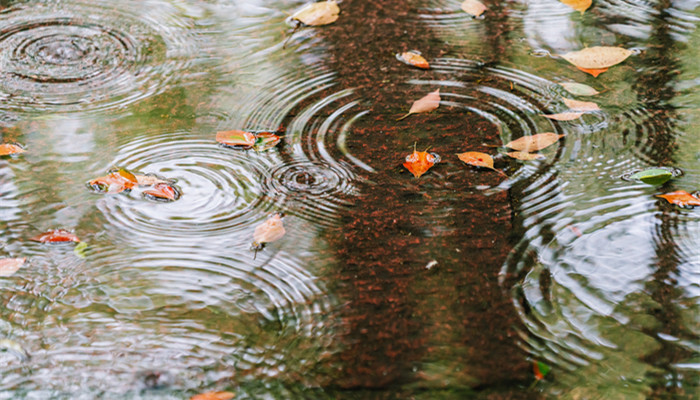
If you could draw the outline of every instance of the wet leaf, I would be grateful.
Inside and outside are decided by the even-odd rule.
[[[155,175],[148,174],[146,175],[135,175],[137,182],[138,186],[151,186],[159,184],[171,184],[172,182],[168,180],[163,179]]]
[[[673,173],[665,169],[659,168],[653,168],[649,169],[635,173],[628,178],[632,179],[639,180],[645,183],[653,185],[660,185],[668,181],[673,177]]]
[[[10,276],[17,272],[20,268],[25,262],[27,258],[4,258],[0,260],[0,277],[5,277]]]
[[[559,84],[570,93],[577,96],[592,96],[601,93],[593,88],[587,85],[575,82],[564,82]]]
[[[268,132],[263,132],[255,135],[255,142],[254,146],[255,150],[259,152],[267,150],[274,147],[281,141],[280,137],[272,133]]]
[[[110,171],[108,175],[94,179],[88,182],[88,185],[94,190],[101,193],[108,193],[112,194],[121,192],[125,190],[129,190],[138,185],[138,180],[136,176],[124,168]]]
[[[542,133],[534,135],[521,137],[504,145],[515,150],[529,152],[541,150],[557,142],[563,135],[547,132],[549,133]]]
[[[591,75],[596,78],[601,74],[607,71],[608,71],[609,68],[602,68],[598,69],[586,68],[578,67],[577,65],[576,69],[577,68],[583,72],[587,73]]]
[[[0,156],[22,153],[26,151],[20,146],[16,144],[12,144],[7,143],[3,144],[0,144]]]
[[[544,379],[551,369],[551,367],[544,363],[540,362],[534,362],[533,365],[533,371],[537,380],[541,380]]]
[[[420,52],[416,51],[407,51],[396,55],[397,59],[407,64],[418,68],[425,69],[429,69],[430,66],[427,60],[422,56]]]
[[[611,67],[620,63],[630,56],[633,52],[624,48],[607,46],[595,46],[578,51],[566,53],[561,57],[577,67],[587,69],[602,69]]]
[[[435,90],[437,91],[432,92],[418,100],[413,103],[408,113],[397,120],[401,120],[412,114],[419,113],[429,112],[434,110],[438,108],[441,98],[439,93],[440,89]]]
[[[461,9],[467,13],[476,17],[478,17],[486,11],[487,7],[482,3],[476,0],[464,0],[461,5]]]
[[[157,183],[150,189],[143,191],[143,195],[147,198],[151,200],[162,201],[173,201],[179,199],[180,193],[174,187],[166,183]]]
[[[436,163],[440,161],[439,157],[426,151],[421,152],[417,152],[414,147],[414,152],[406,157],[403,166],[411,172],[414,176],[414,177],[418,178],[426,172]]]
[[[76,242],[80,242],[80,239],[75,235],[69,231],[62,229],[55,229],[30,238],[30,240],[43,243],[59,243]]]
[[[507,155],[513,158],[520,160],[527,161],[541,159],[545,159],[546,157],[544,155],[540,154],[517,151],[515,152],[510,152],[504,153]]]
[[[577,11],[579,11],[582,13],[586,11],[591,5],[592,4],[592,0],[560,0],[562,3],[572,8]]]
[[[587,102],[570,99],[566,98],[562,98],[562,101],[573,111],[581,111],[585,112],[592,111],[599,111],[600,109],[596,103],[592,102]]]
[[[479,152],[466,152],[457,154],[458,158],[465,163],[474,166],[487,168],[495,171],[502,175],[506,176],[503,172],[498,170],[494,168],[494,161],[492,157],[488,154]]]
[[[340,10],[336,1],[322,1],[308,4],[291,16],[291,18],[309,26],[317,26],[326,25],[335,22],[339,16]]]
[[[284,236],[285,232],[281,215],[276,213],[261,224],[257,226],[254,232],[254,243],[260,245],[264,243],[274,242]]]
[[[548,118],[551,119],[561,121],[569,121],[577,119],[581,117],[584,113],[582,112],[562,112],[564,113],[550,114],[544,114],[543,116]]]
[[[86,259],[86,251],[88,248],[88,244],[85,242],[81,242],[74,247],[73,252],[76,256],[82,259]]]
[[[20,360],[25,361],[29,360],[30,357],[26,350],[18,343],[12,340],[8,339],[0,339],[0,350],[5,350],[12,354]]]
[[[190,400],[229,400],[234,398],[235,394],[231,392],[219,391],[221,392],[208,392],[196,395],[190,398]]]
[[[655,196],[666,200],[670,203],[681,206],[700,206],[700,199],[685,191],[681,191],[683,190],[660,195]]]
[[[227,146],[235,147],[239,147],[250,148],[254,146],[256,139],[254,134],[252,133],[239,130],[230,130],[228,131],[220,131],[216,133],[216,141]]]

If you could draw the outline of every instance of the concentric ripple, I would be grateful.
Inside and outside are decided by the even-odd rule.
[[[187,29],[187,22],[176,16],[170,6],[150,7],[143,12],[139,2],[121,2],[119,9],[102,2],[50,2],[28,3],[4,10],[0,15],[0,73],[2,77],[0,85],[4,98],[0,99],[0,109],[11,111],[69,111],[105,109],[124,106],[153,95],[165,89],[169,83],[180,78],[192,58],[194,47]]]

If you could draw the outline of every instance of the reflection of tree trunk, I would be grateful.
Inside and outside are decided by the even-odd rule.
[[[337,282],[346,330],[342,337],[344,349],[339,358],[341,373],[334,383],[344,387],[380,388],[412,382],[421,387],[494,388],[508,382],[530,379],[529,367],[510,333],[518,319],[509,300],[498,286],[497,275],[510,248],[507,239],[510,227],[510,207],[506,192],[487,197],[474,186],[497,184],[502,178],[492,171],[471,169],[457,160],[454,153],[471,149],[485,151],[481,142],[499,142],[497,127],[472,113],[459,112],[444,106],[435,113],[412,116],[400,122],[394,120],[415,100],[436,87],[407,85],[409,79],[440,79],[436,74],[411,68],[395,60],[394,53],[412,49],[422,50],[429,60],[440,55],[446,45],[438,41],[416,21],[406,20],[411,6],[403,1],[373,1],[345,0],[342,4],[342,18],[335,24],[324,28],[323,34],[331,44],[332,68],[337,71],[340,88],[355,88],[360,98],[372,100],[372,113],[354,123],[348,146],[353,153],[371,164],[378,172],[367,177],[372,183],[362,185],[356,204],[342,219],[347,222],[336,238],[344,266],[331,279]],[[445,160],[417,180],[401,167],[404,157],[410,153],[416,140],[420,151],[429,146]],[[438,264],[427,270],[426,266],[433,259]]]

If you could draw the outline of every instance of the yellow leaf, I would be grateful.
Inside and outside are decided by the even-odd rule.
[[[562,113],[552,114],[546,115],[542,115],[550,119],[561,121],[569,121],[580,118],[584,113],[582,112],[566,112]]]
[[[4,143],[5,144],[0,144],[0,156],[21,153],[26,152],[23,148],[16,144]]]
[[[273,242],[281,238],[286,233],[280,213],[276,213],[256,228],[254,232],[254,242],[258,244]]]
[[[528,152],[541,150],[557,142],[563,135],[548,132],[529,136],[525,136],[510,142],[504,146],[515,150]]]
[[[579,11],[582,13],[588,9],[591,5],[592,4],[592,0],[560,0],[562,3],[572,8],[577,11]]]
[[[408,113],[397,120],[401,120],[412,114],[419,113],[429,112],[434,110],[438,108],[441,100],[439,93],[439,89],[435,90],[437,91],[432,92],[420,99],[414,102],[411,107]]]
[[[477,152],[466,152],[457,154],[458,158],[465,163],[474,166],[487,168],[495,171],[504,176],[506,176],[504,173],[494,168],[494,162],[493,158],[489,155],[485,153]]]
[[[430,67],[428,62],[419,52],[415,51],[408,51],[397,55],[397,59],[405,63],[418,68],[425,69],[429,69]]]
[[[336,1],[330,0],[332,1],[327,1],[312,3],[308,4],[294,14],[292,15],[292,19],[297,20],[306,25],[315,26],[326,25],[334,22],[338,19],[340,10]]]
[[[562,100],[571,110],[576,111],[585,111],[583,112],[592,111],[596,111],[600,110],[599,106],[593,102],[588,102],[575,100],[566,98],[562,98]]]
[[[507,152],[506,155],[519,160],[529,161],[532,160],[542,159],[546,158],[544,155],[540,154],[524,152],[517,151],[515,152]]]
[[[561,56],[569,62],[579,68],[588,69],[604,69],[620,63],[630,56],[633,52],[624,48],[605,46],[598,46],[567,53]]]
[[[487,7],[482,3],[476,0],[465,0],[461,5],[461,9],[466,12],[476,17],[480,16],[483,12],[487,10]]]
[[[656,195],[656,197],[662,198],[666,200],[670,203],[681,206],[700,206],[700,199],[685,191],[684,190],[668,193],[661,195]]]

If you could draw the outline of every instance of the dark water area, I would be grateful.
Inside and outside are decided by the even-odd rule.
[[[0,157],[0,258],[27,258],[21,269],[0,277],[0,399],[184,399],[208,391],[235,391],[236,398],[445,399],[692,399],[700,394],[700,207],[678,207],[655,196],[679,190],[700,191],[699,53],[700,1],[595,1],[583,14],[556,0],[483,1],[488,10],[476,19],[460,9],[460,0],[341,1],[339,19],[331,25],[296,29],[287,17],[304,5],[303,1],[230,0],[66,1],[0,1],[0,115],[3,143],[21,143],[25,153]],[[98,193],[87,184],[116,167],[169,182],[181,195],[174,201],[156,201],[140,187],[119,193]],[[595,78],[559,58],[560,54],[595,46],[619,46],[634,51],[631,57]],[[506,156],[502,144],[544,131],[564,135],[535,161],[520,161]],[[215,132],[236,129],[282,135],[279,145],[261,152],[218,145]],[[253,251],[255,229],[276,213],[283,213],[284,237]],[[415,148],[439,155],[440,161],[418,179],[402,165]],[[551,120],[542,115],[567,112],[563,98],[594,102],[601,108],[569,121]],[[414,101],[439,88],[440,108],[400,120]],[[43,244],[30,239],[57,227],[72,231],[83,243]],[[673,179],[657,186],[628,177],[652,166],[673,170]],[[465,165],[455,154],[471,151],[491,154],[497,171]],[[419,50],[432,67],[425,71],[397,61],[396,53]],[[593,96],[572,95],[561,83],[583,82],[601,92]],[[552,369],[540,380],[532,367],[538,363]]]

